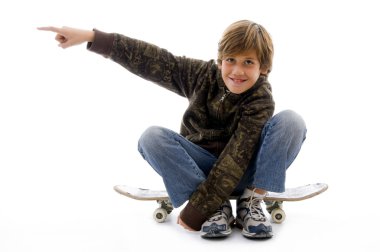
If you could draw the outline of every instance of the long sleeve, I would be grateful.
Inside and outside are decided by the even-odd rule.
[[[212,61],[205,61],[193,59],[185,57],[176,56],[164,49],[146,42],[115,33],[106,33],[95,29],[95,41],[87,44],[87,49],[91,51],[102,55],[110,59],[119,64],[134,74],[149,81],[153,82],[182,96],[189,98],[193,93],[201,79],[203,79],[214,65]]]

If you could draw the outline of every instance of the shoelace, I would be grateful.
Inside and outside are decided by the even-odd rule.
[[[262,199],[260,198],[254,198],[254,189],[249,199],[249,206],[248,204],[249,213],[248,213],[254,220],[259,221],[266,221],[266,218],[264,212],[262,211],[261,204]]]
[[[216,221],[223,217],[223,213],[222,209],[220,209],[216,211],[208,220],[208,221],[213,222],[211,221]]]
[[[210,217],[209,217],[208,221],[213,222],[211,221],[216,221],[225,216],[226,214],[223,210],[224,207],[228,207],[224,205],[223,205]]]

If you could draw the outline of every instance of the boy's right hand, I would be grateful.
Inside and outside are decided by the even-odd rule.
[[[53,32],[57,34],[55,38],[59,43],[59,46],[65,49],[72,46],[81,44],[85,42],[94,42],[95,32],[91,30],[85,30],[68,27],[63,27],[61,28],[50,26],[46,27],[39,27],[36,29],[44,31],[49,31]]]

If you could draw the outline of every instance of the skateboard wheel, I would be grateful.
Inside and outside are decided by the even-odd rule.
[[[153,216],[154,220],[159,223],[165,222],[166,219],[168,214],[166,210],[162,208],[158,208],[154,211]]]
[[[271,216],[272,220],[274,223],[278,223],[278,224],[283,222],[285,220],[286,216],[285,212],[280,208],[276,208],[271,211]]]

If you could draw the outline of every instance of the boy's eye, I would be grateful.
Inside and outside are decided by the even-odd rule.
[[[246,60],[245,63],[246,65],[250,65],[254,64],[254,61],[250,60]]]
[[[229,63],[233,63],[234,62],[234,58],[226,58],[225,61]]]

